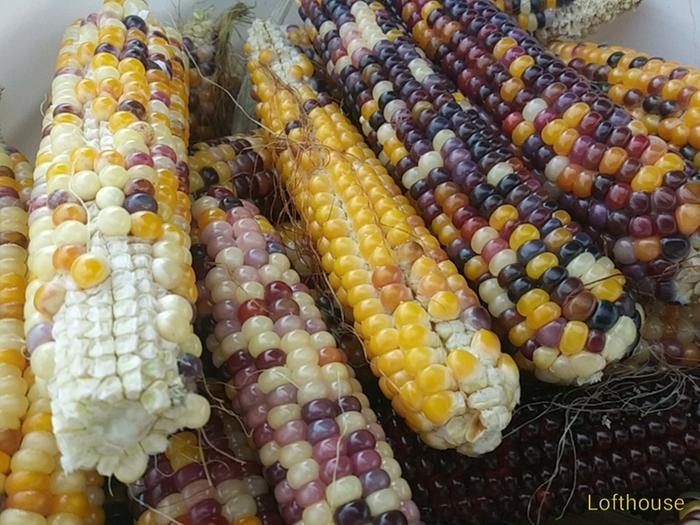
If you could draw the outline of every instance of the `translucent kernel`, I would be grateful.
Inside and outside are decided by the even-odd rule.
[[[74,244],[66,244],[55,249],[52,256],[52,264],[57,271],[62,271],[66,272],[70,271],[75,260],[86,252],[86,249],[84,245]]]
[[[583,321],[569,321],[564,328],[559,345],[559,349],[563,354],[568,355],[578,353],[584,349],[587,340],[589,328]]]
[[[524,294],[518,301],[516,307],[519,314],[525,317],[529,317],[535,309],[549,301],[549,294],[545,291],[536,287]]]
[[[531,315],[527,317],[526,323],[529,328],[536,330],[560,317],[562,312],[560,306],[556,303],[551,301],[543,304],[534,309]]]
[[[420,304],[414,301],[406,301],[397,307],[393,314],[397,327],[400,327],[407,324],[429,324],[429,315]]]
[[[108,262],[103,256],[87,253],[77,257],[73,262],[70,269],[71,275],[77,286],[84,289],[92,287],[97,285],[104,281],[110,274],[110,267]]]
[[[459,315],[461,310],[459,302],[456,295],[450,291],[442,291],[434,294],[431,298],[428,305],[428,312],[430,316],[440,321],[444,321],[456,319]]]
[[[137,237],[150,240],[156,240],[161,236],[163,229],[163,220],[156,214],[149,211],[142,211],[131,214],[131,234]]]
[[[442,391],[454,388],[454,381],[450,369],[443,365],[433,364],[421,371],[416,378],[418,385],[422,392],[429,394],[433,394]]]
[[[517,226],[512,232],[509,240],[510,248],[516,251],[521,245],[530,240],[536,240],[540,238],[540,232],[534,225],[527,223]]]

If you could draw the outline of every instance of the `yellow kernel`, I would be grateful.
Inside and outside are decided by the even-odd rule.
[[[442,291],[434,294],[431,298],[428,305],[428,312],[432,318],[442,321],[453,320],[459,316],[461,308],[456,295],[450,291]]]
[[[540,232],[534,225],[527,223],[517,226],[510,235],[509,244],[511,249],[516,250],[524,243],[530,240],[536,240],[540,238]]]
[[[477,358],[471,353],[465,350],[455,350],[449,354],[446,361],[447,365],[452,371],[458,381],[461,381],[471,376],[480,364]]]
[[[557,303],[549,301],[543,304],[534,309],[531,315],[526,318],[526,323],[529,328],[533,330],[537,330],[548,323],[558,319],[561,315],[561,308]]]
[[[439,351],[428,346],[419,346],[406,351],[404,357],[404,365],[407,372],[413,376],[415,376],[430,365],[439,362]]]
[[[583,350],[587,340],[589,330],[587,325],[581,321],[569,321],[564,328],[559,345],[559,349],[564,355],[569,355],[577,353]]]
[[[416,381],[408,381],[401,386],[399,390],[399,397],[406,408],[412,411],[420,411],[423,404],[424,397]]]
[[[375,359],[377,367],[383,375],[391,376],[393,374],[403,369],[404,365],[404,354],[400,349],[395,349],[379,356]]]
[[[428,324],[430,320],[428,314],[419,303],[412,301],[405,301],[397,307],[394,313],[394,319],[396,324],[399,328],[407,324]]]
[[[446,423],[452,415],[453,399],[453,392],[444,391],[428,396],[425,400],[422,409],[426,417],[433,423],[437,425],[442,425]]]
[[[520,322],[511,328],[508,333],[508,339],[513,345],[517,347],[521,346],[535,335],[535,331],[527,326],[526,322]]]
[[[550,252],[545,252],[534,257],[526,264],[526,274],[532,279],[539,279],[546,270],[558,265],[559,261],[556,255]]]
[[[405,324],[400,327],[398,338],[399,346],[403,349],[409,349],[429,344],[431,331],[428,325],[422,324]]]
[[[106,259],[102,256],[90,253],[79,255],[73,262],[70,269],[72,277],[77,286],[83,289],[89,288],[97,285],[104,281],[110,274],[110,267]]]
[[[445,365],[434,364],[427,367],[420,372],[416,379],[419,387],[423,393],[429,394],[433,394],[441,391],[448,390],[454,387],[454,381],[451,372]]]
[[[483,329],[479,329],[474,335],[470,343],[471,351],[481,359],[491,362],[495,362],[501,354],[501,344],[499,339],[495,333],[489,330]]]
[[[529,317],[537,307],[549,301],[549,295],[546,291],[536,288],[525,293],[518,301],[516,305],[516,308],[519,314],[525,317]]]

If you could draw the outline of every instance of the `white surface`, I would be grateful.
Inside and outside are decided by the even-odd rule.
[[[623,45],[668,59],[677,60],[700,68],[700,0],[642,0],[641,4],[636,10],[623,14],[615,20],[601,27],[587,38],[592,41]]]
[[[5,89],[0,106],[0,128],[6,141],[20,148],[32,161],[39,140],[40,122],[39,107],[50,85],[55,60],[64,27],[73,20],[93,10],[100,4],[100,0],[1,0],[3,11],[0,21],[0,83]],[[700,0],[644,0],[636,12],[626,14],[603,27],[589,39],[597,41],[621,44],[666,57],[684,61],[694,65],[700,65]],[[194,2],[190,0],[151,0],[151,4],[163,21],[174,20],[178,13],[185,15],[191,11]],[[273,12],[283,8],[288,0],[246,0],[256,6],[256,15],[267,17]],[[206,4],[222,8],[232,4],[233,0],[207,0]],[[287,17],[288,23],[297,19],[296,7],[292,4]]]

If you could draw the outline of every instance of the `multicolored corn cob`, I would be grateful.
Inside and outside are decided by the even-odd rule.
[[[29,270],[36,278],[27,289],[26,323],[27,345],[35,375],[46,381],[51,399],[52,421],[64,469],[69,472],[79,468],[94,469],[127,482],[137,479],[147,467],[147,455],[164,451],[168,434],[182,427],[198,428],[208,420],[209,402],[187,390],[178,370],[178,359],[201,353],[201,345],[192,330],[192,305],[197,297],[189,250],[190,205],[187,190],[187,74],[178,33],[159,25],[142,0],[126,0],[122,3],[106,1],[98,12],[70,26],[64,35],[52,85],[51,105],[45,115],[43,136],[37,158],[29,221]]]
[[[408,485],[401,477],[401,471],[384,439],[384,433],[344,356],[326,327],[312,297],[290,265],[279,236],[251,203],[238,200],[230,194],[219,199],[205,196],[194,202],[193,212],[200,230],[199,243],[193,246],[205,314],[211,312],[215,327],[205,343],[211,352],[214,365],[221,368],[229,378],[226,390],[235,412],[241,416],[254,441],[264,468],[264,476],[273,488],[285,524],[310,523],[348,525],[353,523],[418,524],[419,516]]]
[[[216,85],[216,65],[215,61],[218,43],[218,25],[213,7],[201,7],[193,10],[192,15],[181,27],[182,39],[190,63],[189,74],[190,91],[188,103],[191,140],[195,142],[209,140],[219,136],[216,125],[218,121],[217,110],[218,92],[221,88]]]
[[[142,507],[136,525],[159,525],[169,523],[179,523],[217,525],[280,525],[284,523],[278,515],[275,502],[261,473],[261,467],[255,451],[250,448],[247,437],[237,419],[226,413],[213,402],[211,418],[198,434],[191,431],[178,432],[169,438],[167,451],[153,458],[145,476],[130,486],[130,494],[138,500]]]
[[[307,26],[322,56],[335,55],[329,66],[352,106],[357,106],[364,133],[382,149],[385,159],[393,160],[395,172],[454,261],[474,285],[503,333],[517,352],[516,360],[523,368],[533,369],[542,380],[563,383],[583,383],[598,380],[606,364],[624,357],[635,344],[641,318],[629,293],[624,291],[624,280],[611,261],[596,249],[592,240],[554,202],[539,197],[534,191],[538,186],[520,163],[507,163],[514,157],[495,140],[491,148],[484,140],[489,127],[459,95],[451,95],[450,82],[422,60],[413,43],[399,29],[400,23],[378,4],[334,2],[336,19],[347,21],[337,27],[329,17],[330,9],[321,8],[332,3],[302,2],[302,12],[309,16]],[[364,62],[364,68],[348,63],[350,53],[357,62]]]
[[[678,150],[687,161],[700,169],[700,70],[674,61],[667,61],[625,47],[563,41],[557,41],[548,46],[566,63],[606,92],[614,102],[623,106],[636,118],[643,122],[652,134],[656,134]]]
[[[642,377],[635,379],[635,386],[617,389],[626,381],[611,384],[616,388],[595,394],[595,387],[586,387],[571,398],[556,398],[556,406],[551,403],[551,393],[525,404],[516,411],[510,432],[498,450],[482,458],[472,459],[447,451],[433,451],[424,446],[386,406],[376,405],[390,442],[412,487],[424,521],[436,525],[486,525],[530,520],[543,523],[563,513],[586,513],[590,497],[593,504],[617,494],[634,494],[638,497],[675,499],[684,492],[700,485],[700,427],[696,416],[700,406],[700,385],[696,378],[690,381],[674,381],[672,376]]]
[[[700,363],[700,331],[698,327],[700,323],[700,305],[663,305],[649,301],[646,305],[647,316],[642,327],[642,345],[649,349],[654,356],[672,365],[688,367],[697,367]]]
[[[235,197],[250,200],[266,214],[276,214],[272,210],[278,208],[277,189],[275,183],[276,178],[272,170],[272,162],[270,154],[262,145],[261,137],[254,135],[240,135],[223,137],[191,146],[189,154],[190,191],[195,197],[218,185],[223,185],[234,190]]]
[[[67,474],[61,470],[55,437],[52,432],[50,407],[45,382],[35,377],[24,356],[25,342],[23,325],[27,266],[28,215],[25,209],[31,190],[31,167],[25,158],[14,149],[2,146],[0,150],[0,492],[3,496],[0,525],[46,525],[60,523],[80,523],[84,525],[100,525],[104,523],[102,481],[100,477],[92,473],[78,472]],[[33,354],[31,364],[35,367],[41,364]]]
[[[0,145],[0,391],[0,494],[7,498],[6,481],[11,468],[12,457],[19,450],[22,440],[21,423],[29,406],[27,395],[30,378],[23,377],[27,366],[24,354],[23,311],[26,282],[27,235],[27,214],[25,206],[31,186],[31,167],[22,154],[4,145]]]
[[[495,0],[494,3],[500,9],[516,18],[521,28],[532,32],[550,25],[553,23],[556,11],[570,5],[574,0]]]
[[[0,493],[4,493],[4,487],[12,456],[17,450],[21,441],[21,422],[29,405],[27,398],[28,384],[23,375],[27,365],[24,354],[23,312],[27,272],[26,264],[28,231],[26,205],[31,189],[31,167],[24,156],[16,150],[0,144]]]
[[[370,361],[384,394],[391,399],[394,407],[432,447],[457,449],[466,454],[478,454],[496,447],[519,395],[517,368],[509,356],[500,352],[500,340],[488,329],[491,319],[467,284],[406,199],[357,132],[330,97],[318,94],[302,79],[310,76],[314,67],[303,54],[289,45],[279,28],[260,24],[249,65],[260,103],[257,111],[262,120],[280,139],[277,161],[277,168],[315,243],[330,283],[341,302],[352,310],[355,326],[366,344]]]
[[[698,230],[700,226],[700,188],[694,171],[658,137],[647,136],[645,126],[597,90],[572,68],[568,68],[504,13],[485,0],[452,0],[424,2],[398,0],[391,2],[406,22],[418,42],[473,102],[486,108],[527,158],[564,192],[558,201],[594,235],[600,235],[606,249],[641,291],[667,301],[686,302],[694,300],[700,290],[700,273],[696,268]]]
[[[588,495],[595,504],[600,498],[629,493],[639,497],[676,499],[700,483],[700,429],[695,415],[700,407],[700,383],[697,377],[646,369],[638,372],[630,383],[630,375],[609,379],[604,388],[593,385],[557,394],[549,389],[527,390],[528,401],[516,410],[509,432],[497,450],[480,458],[472,459],[447,451],[430,450],[414,437],[378,393],[368,387],[367,392],[382,422],[387,422],[387,436],[412,485],[423,519],[432,525],[483,525],[527,522],[544,523],[564,513],[584,513],[588,511]],[[336,314],[325,317],[330,330],[344,334],[342,347],[364,385],[369,374],[361,344]],[[675,519],[662,525],[678,525]]]

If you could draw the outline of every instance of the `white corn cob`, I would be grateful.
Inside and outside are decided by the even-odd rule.
[[[98,13],[70,26],[65,33],[52,87],[52,102],[44,118],[44,134],[37,157],[33,198],[38,202],[30,217],[29,269],[36,277],[27,290],[26,331],[33,336],[32,363],[37,376],[48,381],[54,428],[65,471],[91,467],[127,482],[137,479],[147,467],[147,455],[164,451],[168,434],[182,427],[198,428],[208,420],[209,405],[203,397],[187,391],[178,372],[178,354],[199,354],[202,348],[192,330],[192,304],[196,297],[187,233],[190,219],[186,169],[187,117],[187,73],[178,33],[155,22],[145,1],[125,0],[123,4],[106,0]]]

